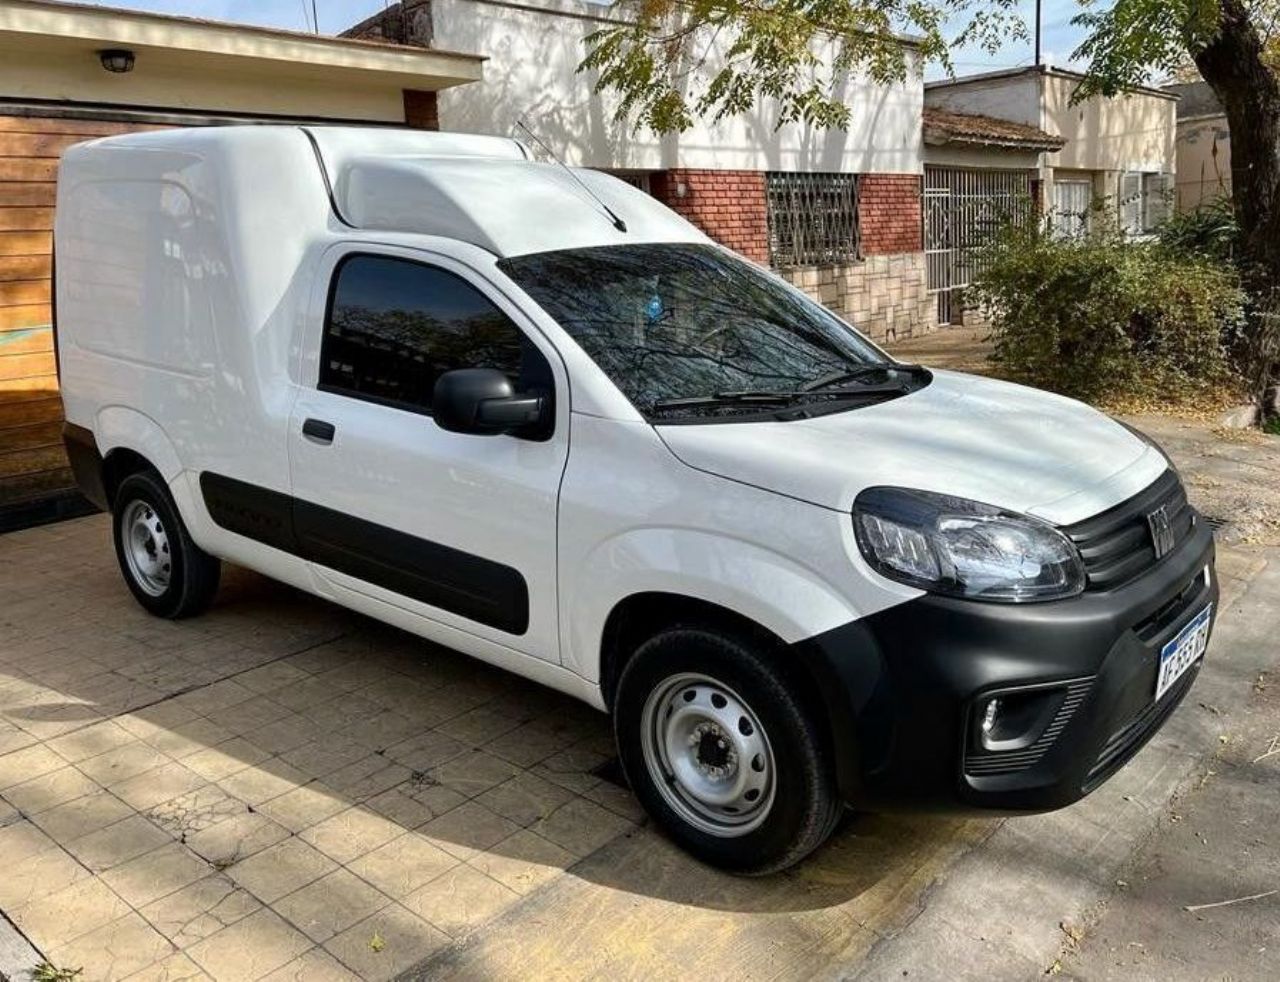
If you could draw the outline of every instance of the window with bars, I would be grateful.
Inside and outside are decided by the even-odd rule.
[[[770,260],[773,268],[784,269],[802,266],[847,264],[860,258],[860,234],[858,216],[858,177],[854,174],[769,172],[766,176],[766,186]]]

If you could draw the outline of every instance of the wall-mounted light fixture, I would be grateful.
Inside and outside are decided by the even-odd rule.
[[[133,70],[135,63],[135,56],[132,50],[125,49],[107,49],[98,52],[102,66],[106,71],[114,73],[127,73]]]
[[[675,194],[678,199],[682,199],[688,196],[688,187],[686,183],[682,182],[677,182],[675,190]]]

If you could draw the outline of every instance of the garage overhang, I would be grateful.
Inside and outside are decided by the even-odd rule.
[[[416,47],[46,0],[0,0],[0,98],[50,100],[191,110],[370,119],[403,117],[402,91],[434,91],[482,79],[484,56]],[[134,54],[132,71],[109,73],[101,62],[101,51],[122,48]]]

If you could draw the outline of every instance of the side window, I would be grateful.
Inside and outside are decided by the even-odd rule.
[[[454,273],[417,262],[392,257],[357,254],[342,260],[334,274],[320,355],[319,388],[429,414],[436,378],[445,372],[461,368],[495,368],[509,375],[518,389],[552,389],[550,366],[521,330],[480,292]]]

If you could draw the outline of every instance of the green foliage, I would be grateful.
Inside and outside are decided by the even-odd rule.
[[[1072,21],[1087,31],[1087,37],[1072,57],[1089,63],[1089,74],[1074,95],[1077,101],[1096,95],[1115,96],[1130,87],[1150,84],[1152,78],[1176,75],[1186,65],[1188,54],[1193,55],[1215,37],[1219,29],[1222,13],[1219,0],[1118,0],[1107,6],[1085,0],[1080,4],[1086,9]]]
[[[1044,230],[1012,228],[983,255],[983,274],[972,292],[991,311],[995,356],[1006,377],[1087,400],[1145,399],[1172,400],[1210,393],[1233,380],[1228,350],[1244,319],[1245,299],[1233,267],[1204,257],[1176,252],[1158,243],[1134,243],[1111,231],[1073,242],[1061,240]]]
[[[612,11],[621,21],[592,33],[587,40],[588,50],[579,70],[597,72],[596,88],[618,97],[617,117],[660,133],[687,130],[699,116],[714,121],[756,110],[762,97],[776,100],[777,113],[770,123],[802,122],[821,127],[846,127],[851,115],[843,96],[842,79],[853,71],[885,84],[903,81],[914,70],[912,50],[923,59],[948,66],[951,45],[975,45],[990,52],[1028,37],[1017,0],[617,0]],[[900,32],[919,39],[914,49],[902,45]]]
[[[33,982],[78,982],[83,972],[82,968],[69,969],[65,968],[59,968],[46,961],[41,963],[29,973]]]
[[[1171,213],[1158,231],[1159,240],[1171,252],[1206,258],[1222,262],[1231,262],[1235,258],[1239,242],[1239,228],[1231,199],[1226,196],[1221,196],[1193,211]]]

